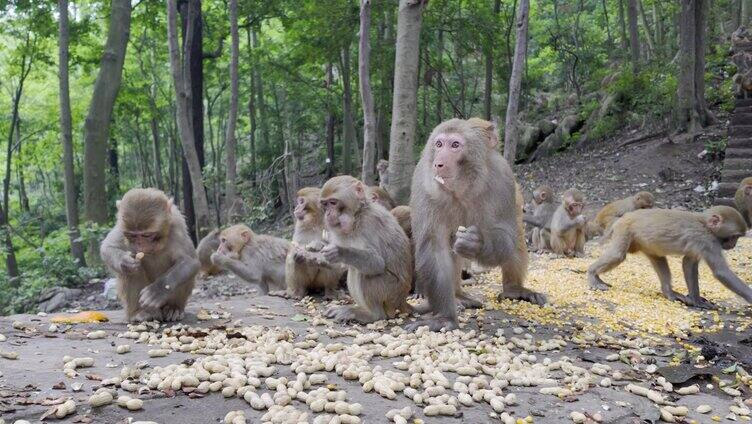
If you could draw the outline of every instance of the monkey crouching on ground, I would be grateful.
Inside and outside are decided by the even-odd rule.
[[[733,208],[725,206],[715,206],[703,212],[695,212],[660,209],[645,209],[627,213],[613,224],[610,232],[605,235],[611,239],[602,254],[588,269],[588,281],[591,289],[605,290],[609,287],[599,275],[616,267],[625,260],[627,253],[643,252],[647,256],[659,278],[663,295],[670,300],[678,300],[690,306],[710,308],[715,306],[702,297],[699,290],[698,271],[699,260],[704,260],[713,273],[714,277],[730,290],[745,299],[748,303],[752,303],[752,290],[729,268],[722,251],[734,248],[739,237],[743,236],[747,230],[747,226],[739,212]],[[688,290],[687,296],[674,292],[671,286],[671,274],[666,257],[672,255],[683,256],[682,267]]]
[[[594,220],[588,223],[588,230],[591,235],[601,235],[608,230],[615,221],[626,213],[640,209],[649,209],[654,207],[655,201],[652,193],[646,191],[642,191],[632,196],[606,204],[597,214]]]
[[[229,271],[235,274],[245,281],[258,285],[260,294],[264,295],[268,294],[270,285],[276,290],[283,290],[285,286],[285,259],[291,243],[286,240],[267,235],[256,234],[244,224],[236,224],[220,232],[220,244],[217,250],[211,257],[212,262],[221,269]]]
[[[302,188],[297,192],[296,205],[293,213],[295,220],[295,226],[292,244],[286,258],[285,271],[286,290],[284,294],[276,292],[270,294],[299,299],[303,297],[311,290],[323,289],[325,298],[330,299],[336,298],[340,280],[346,269],[340,264],[332,264],[327,261],[320,252],[324,245],[322,238],[322,232],[324,228],[323,213],[320,203],[320,188]]]
[[[740,185],[735,194],[735,202],[737,210],[742,214],[748,226],[752,226],[752,177],[747,177],[741,181]]]
[[[169,198],[162,191],[152,188],[129,190],[117,204],[117,222],[101,244],[100,252],[104,265],[117,276],[118,295],[125,307],[127,319],[134,322],[154,320],[163,321],[177,321],[183,318],[186,304],[195,284],[195,278],[200,266],[182,214]]]
[[[553,215],[551,223],[551,238],[550,242],[552,251],[557,254],[567,256],[575,256],[580,257],[584,255],[584,246],[586,241],[585,232],[585,228],[587,221],[586,217],[582,214],[585,204],[585,197],[578,189],[569,189],[562,194],[562,199],[561,203]]]
[[[552,188],[547,185],[543,185],[533,190],[533,211],[532,215],[526,213],[523,217],[524,222],[533,226],[531,234],[531,250],[538,252],[546,250],[551,250],[550,241],[550,235],[551,221],[558,206],[554,202],[554,193]]]
[[[356,306],[338,306],[328,309],[325,315],[338,321],[355,321],[363,323],[394,317],[397,311],[410,312],[406,299],[409,292],[412,272],[412,259],[409,240],[395,218],[386,210],[369,199],[366,186],[360,181],[350,176],[339,176],[328,180],[321,190],[320,201],[325,214],[325,225],[328,232],[328,244],[320,251],[329,262],[346,264],[348,268],[347,285],[349,293],[356,302]]]
[[[213,230],[200,241],[196,249],[197,256],[200,262],[200,272],[204,277],[219,274],[220,270],[211,260],[211,256],[218,248],[220,243],[219,239],[220,229]]]
[[[519,299],[541,304],[545,303],[546,297],[523,287],[527,269],[528,259],[522,219],[522,197],[510,167],[496,149],[498,138],[493,123],[476,118],[467,120],[452,119],[437,126],[430,135],[413,175],[410,205],[412,212],[412,228],[415,245],[417,283],[424,291],[432,317],[409,324],[406,328],[411,331],[426,324],[432,332],[445,328],[449,330],[458,328],[455,288],[459,285],[463,259],[474,260],[485,266],[501,266],[503,289],[500,298]]]

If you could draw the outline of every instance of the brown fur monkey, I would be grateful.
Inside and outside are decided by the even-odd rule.
[[[409,240],[393,216],[383,208],[373,203],[367,196],[366,187],[361,181],[349,176],[338,176],[329,180],[322,188],[320,202],[325,212],[325,225],[328,232],[328,243],[322,250],[322,254],[330,263],[342,263],[348,266],[347,287],[357,306],[336,306],[326,311],[325,315],[338,321],[354,321],[366,323],[395,316],[397,310],[408,312],[410,308],[406,301],[410,286],[412,270],[412,260]]]
[[[175,321],[183,318],[186,302],[193,289],[196,275],[200,265],[182,215],[172,201],[160,189],[130,189],[117,204],[117,223],[101,243],[100,254],[107,268],[117,276],[118,294],[125,307],[127,319],[131,321],[146,321],[150,320]]]
[[[585,203],[584,195],[578,189],[569,189],[562,194],[562,199],[561,203],[555,212],[551,222],[551,248],[554,253],[567,256],[580,256],[584,255],[585,235],[585,226],[587,221],[585,217],[582,213]]]
[[[725,206],[715,206],[703,212],[657,209],[640,210],[628,213],[614,223],[610,231],[610,241],[601,255],[588,269],[588,279],[591,289],[605,290],[610,286],[601,279],[599,275],[614,268],[624,261],[627,253],[642,252],[646,254],[659,278],[663,295],[670,300],[678,300],[690,306],[701,307],[715,306],[700,296],[698,276],[698,265],[700,260],[704,260],[721,283],[748,302],[752,304],[752,289],[736,276],[729,267],[723,255],[723,250],[729,250],[734,248],[738,239],[748,230],[742,217],[735,209]],[[678,255],[683,256],[682,266],[688,290],[687,296],[674,292],[671,286],[671,274],[665,256]]]
[[[201,265],[200,271],[203,276],[217,275],[221,271],[211,260],[211,255],[216,251],[220,244],[219,237],[220,229],[215,229],[203,238],[199,243],[196,249],[196,252]]]
[[[335,298],[340,280],[346,269],[338,264],[329,264],[319,252],[323,248],[322,233],[324,228],[323,213],[320,203],[320,188],[302,188],[297,192],[296,205],[293,213],[295,220],[295,226],[292,245],[286,258],[285,271],[286,290],[284,296],[299,299],[305,296],[312,289],[323,289],[325,298]]]
[[[452,119],[437,126],[430,135],[413,175],[410,205],[412,210],[412,227],[415,246],[417,285],[424,288],[432,318],[408,324],[409,331],[426,324],[432,331],[457,328],[457,312],[455,290],[460,281],[463,259],[474,260],[485,266],[501,266],[503,273],[503,291],[498,297],[524,300],[540,304],[545,304],[545,297],[524,287],[528,259],[522,220],[522,197],[510,167],[496,149],[498,138],[493,123],[475,118],[467,120]]]
[[[377,186],[371,186],[367,188],[367,192],[371,200],[383,206],[387,211],[391,211],[393,209],[397,206],[395,202],[384,188]]]
[[[653,194],[644,190],[632,196],[606,204],[598,213],[593,221],[591,226],[593,229],[592,233],[600,235],[607,231],[616,220],[628,212],[640,209],[648,209],[653,208],[655,202]]]
[[[550,231],[552,219],[557,207],[554,201],[554,193],[552,188],[547,185],[543,185],[533,190],[533,211],[532,215],[527,214],[523,216],[523,221],[533,226],[531,237],[531,247],[533,251],[551,250],[550,241]]]
[[[735,202],[737,210],[742,214],[748,226],[752,225],[752,177],[747,177],[741,181],[740,185],[735,194]]]
[[[264,295],[268,294],[270,285],[276,290],[283,290],[285,286],[285,259],[290,246],[288,241],[276,237],[265,235],[258,235],[245,225],[236,224],[220,232],[220,244],[217,250],[211,257],[212,262],[217,265],[220,269],[230,271],[246,281],[258,285],[260,294]]]

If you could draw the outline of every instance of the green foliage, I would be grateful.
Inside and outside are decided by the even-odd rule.
[[[728,144],[728,138],[724,137],[714,138],[705,140],[704,145],[707,152],[707,158],[711,160],[722,160],[725,155],[725,151]]]

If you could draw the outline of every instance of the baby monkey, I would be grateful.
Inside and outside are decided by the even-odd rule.
[[[588,269],[588,281],[591,289],[605,290],[610,286],[603,281],[599,275],[614,268],[625,260],[627,253],[642,252],[646,254],[659,278],[663,295],[670,300],[678,300],[689,306],[704,308],[713,308],[713,304],[702,297],[699,290],[698,271],[699,260],[704,260],[718,280],[730,290],[745,299],[748,303],[752,303],[752,290],[729,268],[722,251],[734,248],[739,237],[743,236],[747,230],[747,226],[739,212],[733,208],[725,206],[715,206],[703,212],[695,212],[660,209],[645,209],[629,212],[615,222],[606,237],[610,236],[610,240],[602,254]],[[688,290],[687,296],[674,292],[671,286],[671,273],[665,256],[678,255],[683,256],[682,267]]]
[[[562,194],[562,202],[554,213],[551,223],[550,245],[553,252],[560,255],[580,257],[584,255],[586,217],[582,214],[585,204],[585,198],[582,192],[576,189],[569,189]]]

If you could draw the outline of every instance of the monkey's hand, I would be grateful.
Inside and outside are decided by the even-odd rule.
[[[458,230],[456,234],[456,239],[453,248],[455,252],[459,255],[469,259],[475,259],[480,252],[482,247],[482,240],[478,228],[475,226],[471,226],[467,228]]]
[[[216,265],[221,266],[225,264],[228,258],[224,255],[217,252],[214,252],[211,256],[211,262]]]
[[[306,245],[305,248],[306,251],[315,252],[319,252],[325,247],[325,243],[321,241],[315,241]]]
[[[141,268],[141,264],[140,260],[136,259],[135,257],[131,256],[129,252],[127,252],[121,257],[120,268],[123,274],[130,274],[138,272]]]
[[[168,297],[169,297],[170,291],[164,283],[158,280],[141,290],[139,298],[139,306],[142,308],[160,308],[165,304]]]
[[[587,224],[587,218],[583,215],[579,215],[574,219],[575,225],[576,227],[580,228]]]
[[[333,244],[329,244],[321,249],[321,253],[327,261],[331,263],[335,263],[342,262],[342,253],[339,247]]]

